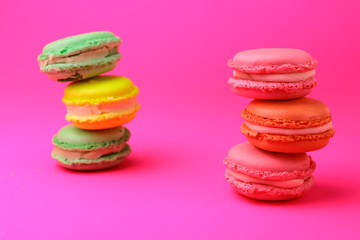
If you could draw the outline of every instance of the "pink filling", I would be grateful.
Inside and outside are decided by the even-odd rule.
[[[332,122],[327,123],[327,124],[315,127],[305,128],[292,129],[284,128],[277,128],[262,126],[246,122],[246,126],[251,130],[261,133],[273,134],[282,135],[304,135],[321,133],[329,130],[332,129]]]
[[[119,45],[117,42],[116,44],[112,44],[98,49],[92,50],[87,51],[74,56],[56,57],[51,56],[53,55],[49,55],[49,59],[44,60],[39,62],[41,67],[51,64],[60,63],[81,63],[90,61],[94,59],[99,59],[104,58],[109,55],[111,50]]]
[[[54,146],[53,152],[55,155],[60,156],[63,158],[74,160],[83,159],[97,159],[104,155],[121,151],[122,148],[124,147],[125,143],[122,144],[106,148],[98,149],[99,150],[85,151],[81,151],[71,150],[73,151],[62,149],[56,146]]]
[[[66,105],[67,112],[69,115],[82,116],[92,116],[99,115],[104,113],[117,112],[125,112],[130,111],[137,108],[138,106],[138,102],[136,97],[132,98],[131,98],[114,102],[108,102],[95,104],[75,105]]]
[[[267,74],[266,73],[262,74],[248,73],[233,70],[233,74],[235,78],[239,78],[243,80],[266,81],[264,82],[296,82],[306,80],[312,78],[315,74],[315,70],[305,71],[307,72],[286,73],[281,74],[277,73]]]
[[[246,175],[243,174],[238,172],[233,171],[229,169],[227,169],[227,172],[232,176],[238,180],[244,182],[249,183],[253,183],[260,184],[269,185],[282,188],[294,188],[300,186],[304,183],[305,179],[300,179],[280,180],[266,180],[260,179]]]

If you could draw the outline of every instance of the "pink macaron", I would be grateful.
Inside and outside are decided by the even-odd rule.
[[[313,184],[313,179],[312,174],[315,169],[316,164],[308,154],[304,153],[298,153],[288,154],[265,151],[255,147],[249,143],[245,142],[234,146],[229,151],[224,163],[227,168],[225,176],[227,180],[234,188],[238,193],[251,198],[262,200],[271,200],[271,201],[292,199],[301,196],[309,190]]]
[[[260,49],[247,50],[237,53],[233,59],[228,60],[228,65],[233,71],[233,77],[229,78],[228,82],[233,92],[241,96],[258,99],[271,100],[291,99],[303,97],[309,94],[316,85],[316,79],[314,78],[317,61],[307,52],[299,49],[281,48],[264,48]]]

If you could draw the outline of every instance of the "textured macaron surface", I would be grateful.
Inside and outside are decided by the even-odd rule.
[[[242,111],[241,115],[244,120],[253,123],[260,125],[267,126],[285,128],[304,128],[318,126],[331,122],[331,115],[329,110],[325,104],[318,100],[306,97],[292,100],[282,101],[274,101],[254,100],[249,103],[245,110]]]
[[[245,142],[232,147],[229,151],[227,156],[224,161],[224,164],[230,169],[234,171],[258,178],[263,179],[281,180],[299,178],[305,178],[311,175],[315,168],[315,162],[313,162],[310,156],[305,153],[301,153],[287,154],[265,151],[255,147],[249,143]]]
[[[63,100],[64,104],[96,104],[102,102],[113,102],[126,99],[138,95],[139,89],[133,84],[131,80],[125,77],[109,75],[106,76],[99,76],[82,81],[74,82],[70,84],[65,88]]]
[[[51,56],[55,57],[60,56],[75,54],[81,52],[86,51],[90,49],[97,48],[103,45],[114,43],[119,43],[121,42],[120,38],[116,36],[110,32],[103,31],[101,32],[94,32],[82,34],[61,39],[50,43],[45,46],[41,55],[39,55],[38,59],[41,60],[49,58]]]
[[[130,137],[130,131],[124,127],[119,127],[107,129],[89,131],[80,129],[71,124],[60,129],[58,133],[54,136],[53,140],[53,144],[63,149],[72,150],[91,150],[101,148],[105,148],[110,146],[124,143],[128,141]]]
[[[282,73],[301,72],[308,71],[313,69],[317,66],[317,62],[310,54],[305,51],[299,49],[283,48],[263,48],[259,49],[255,49],[242,51],[236,54],[233,59],[228,61],[228,66],[233,69],[241,72],[252,73]]]

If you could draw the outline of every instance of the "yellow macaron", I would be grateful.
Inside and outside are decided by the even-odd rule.
[[[135,116],[140,107],[140,106],[136,98],[140,90],[134,85],[130,79],[120,76],[108,75],[106,76],[99,76],[85,80],[71,83],[65,88],[64,95],[62,100],[66,107],[67,111],[66,120],[71,121],[78,128],[91,130],[100,129],[105,129],[120,126],[131,121]]]

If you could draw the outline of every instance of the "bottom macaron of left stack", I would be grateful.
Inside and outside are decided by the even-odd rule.
[[[116,166],[123,161],[125,157],[131,153],[130,147],[127,143],[130,137],[130,133],[128,129],[122,126],[108,129],[98,130],[86,130],[80,129],[71,124],[60,129],[58,133],[53,138],[54,147],[51,156],[58,161],[60,165],[68,169],[84,171],[105,169]]]

